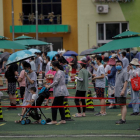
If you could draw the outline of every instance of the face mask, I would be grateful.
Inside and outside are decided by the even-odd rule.
[[[101,56],[101,54],[98,55]]]
[[[44,60],[44,63],[46,63],[46,60]]]
[[[116,68],[119,72],[122,68],[122,66],[118,65],[117,67],[116,65]]]
[[[23,67],[21,66],[20,67],[23,71]]]
[[[51,71],[52,70],[52,66],[50,66]]]
[[[94,60],[94,63],[97,64],[96,60]]]
[[[121,54],[121,52],[118,53]]]
[[[30,72],[28,71],[30,70],[25,70],[26,73]]]
[[[136,66],[135,65],[132,66],[134,70],[135,68],[136,70]]]
[[[56,58],[55,56],[55,60],[58,60]]]

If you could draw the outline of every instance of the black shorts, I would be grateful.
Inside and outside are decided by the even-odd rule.
[[[14,83],[8,83],[8,94],[15,95],[16,93],[15,94],[16,90],[16,82],[12,82]]]
[[[95,88],[96,94],[96,96],[99,98],[104,98],[104,90],[106,89],[97,87]]]
[[[120,104],[121,105],[122,104],[126,105],[126,97],[115,97],[115,102],[116,104]]]

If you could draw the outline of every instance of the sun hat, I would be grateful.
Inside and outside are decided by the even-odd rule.
[[[130,64],[138,66],[140,65],[138,59],[137,58],[133,58],[131,62],[130,63]]]
[[[114,54],[110,57],[112,58],[116,58],[117,56],[117,54]]]
[[[83,64],[87,64],[82,61],[78,61],[78,63]]]
[[[114,58],[110,58],[108,64],[109,65],[116,65],[116,62]]]

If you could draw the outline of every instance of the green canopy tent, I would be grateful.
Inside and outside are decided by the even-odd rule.
[[[99,53],[109,51],[122,49],[126,49],[130,48],[139,47],[140,45],[140,33],[128,31],[127,31],[125,32],[124,32],[112,38],[114,39],[114,40],[102,46],[94,51],[91,52],[91,54],[95,53]]]
[[[49,45],[52,43],[48,43],[46,42],[33,39],[33,37],[27,36],[21,35],[23,36],[20,36],[14,39],[16,40],[14,42],[27,46],[38,46],[45,45]]]
[[[12,41],[6,40],[9,39],[3,36],[0,36],[0,49],[26,49],[26,46],[22,45]]]

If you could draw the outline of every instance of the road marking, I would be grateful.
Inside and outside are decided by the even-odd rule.
[[[13,136],[0,136],[0,138],[28,138],[26,137],[31,138],[41,138],[45,137],[45,138],[60,137],[64,138],[67,137],[140,137],[140,135],[29,135],[19,136],[15,135],[17,136],[11,135]]]
[[[6,124],[7,123],[2,123],[4,124],[0,124],[0,126],[2,126]]]

